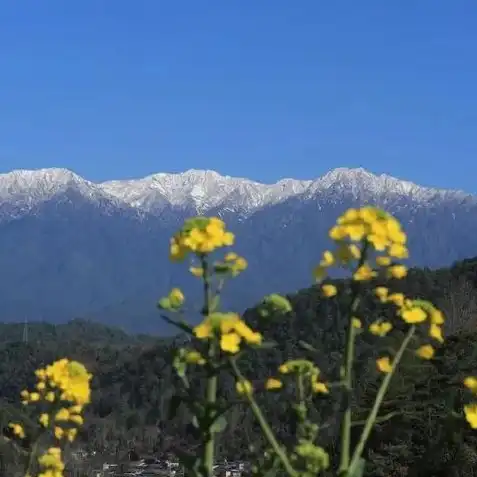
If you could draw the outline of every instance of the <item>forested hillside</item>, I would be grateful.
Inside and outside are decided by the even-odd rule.
[[[14,413],[24,413],[18,398],[20,391],[32,382],[34,370],[39,366],[64,356],[82,361],[94,375],[93,403],[88,409],[85,426],[76,445],[108,455],[125,455],[129,449],[141,453],[174,453],[177,449],[194,451],[194,440],[188,429],[189,417],[181,407],[174,416],[169,415],[170,399],[175,391],[176,379],[170,365],[172,352],[179,346],[180,338],[164,340],[143,336],[130,336],[118,330],[76,319],[67,325],[37,324],[29,328],[28,343],[23,342],[23,325],[0,325],[0,417],[4,433],[8,435],[8,423]],[[448,407],[460,408],[462,376],[474,373],[477,368],[477,259],[471,259],[438,271],[413,269],[406,278],[389,285],[411,297],[429,299],[447,315],[447,339],[431,362],[418,361],[410,353],[395,380],[382,412],[386,417],[373,434],[368,457],[374,476],[468,476],[477,461],[477,440],[474,431],[449,416]],[[294,312],[284,315],[271,311],[264,317],[261,304],[245,313],[246,320],[279,345],[275,348],[248,356],[241,366],[248,379],[257,381],[273,375],[281,362],[297,355],[315,359],[327,379],[336,379],[343,343],[343,324],[339,316],[347,304],[345,295],[323,300],[317,288],[313,287],[289,296]],[[253,416],[238,405],[229,412],[228,424],[218,450],[221,456],[247,458],[250,441],[260,447],[260,434]],[[376,342],[364,334],[358,339],[359,375],[356,397],[365,411],[379,378],[371,358],[377,354]],[[315,410],[323,425],[321,433],[323,444],[331,449],[337,433],[337,423],[330,419],[336,400],[326,395],[315,399]],[[268,392],[261,399],[267,400],[269,416],[278,433],[286,438],[288,426],[287,412],[282,401]],[[383,307],[382,311],[370,295],[364,305],[374,317],[390,312]],[[220,391],[222,397],[232,401],[236,398],[233,382],[225,380]],[[316,351],[303,349],[302,339],[311,344]],[[380,348],[392,345],[387,338],[379,341]],[[3,466],[7,465],[5,454],[0,450]]]

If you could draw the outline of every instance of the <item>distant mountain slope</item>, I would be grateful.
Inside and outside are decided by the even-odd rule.
[[[369,204],[379,205],[398,217],[408,232],[413,265],[434,267],[446,265],[477,253],[477,197],[462,192],[426,188],[385,175],[376,176],[362,169],[340,168],[312,181],[285,179],[275,184],[262,184],[245,179],[225,177],[211,171],[190,170],[180,174],[156,174],[139,180],[113,181],[95,184],[65,169],[47,169],[32,171],[16,171],[0,175],[0,311],[2,320],[12,321],[35,320],[63,322],[78,316],[97,319],[136,331],[164,331],[155,309],[155,301],[173,286],[181,284],[192,301],[199,292],[196,281],[189,277],[184,266],[169,264],[167,257],[168,240],[186,217],[199,214],[222,216],[237,235],[237,250],[248,258],[250,269],[233,283],[224,297],[229,306],[239,309],[252,305],[266,293],[277,291],[284,292],[307,286],[311,280],[311,270],[328,243],[327,231],[338,215],[348,207]]]

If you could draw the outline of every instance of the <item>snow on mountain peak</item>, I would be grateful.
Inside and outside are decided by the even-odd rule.
[[[314,180],[301,180],[285,178],[269,185],[243,178],[224,176],[212,170],[190,169],[181,173],[158,173],[138,179],[109,181],[96,184],[86,180],[68,169],[52,168],[35,170],[18,170],[0,175],[0,202],[9,203],[22,210],[29,209],[38,203],[44,201],[69,188],[74,188],[91,200],[109,199],[148,213],[158,214],[166,207],[178,207],[201,214],[221,210],[247,215],[267,205],[273,205],[295,196],[303,196],[304,200],[319,196],[332,197],[337,200],[345,194],[360,196],[378,197],[390,195],[408,197],[427,202],[434,200],[437,196],[450,195],[461,198],[473,197],[460,191],[449,191],[427,188],[383,174],[375,175],[362,168],[336,168]]]

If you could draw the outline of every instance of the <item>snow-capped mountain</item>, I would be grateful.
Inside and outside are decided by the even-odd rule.
[[[197,290],[197,282],[186,274],[186,267],[170,264],[167,259],[168,239],[186,217],[199,214],[223,216],[237,236],[237,250],[248,258],[250,266],[248,272],[231,284],[226,303],[236,309],[251,305],[266,293],[292,291],[311,283],[311,271],[328,243],[327,231],[338,215],[347,207],[371,204],[381,206],[399,218],[407,230],[413,264],[435,267],[477,254],[477,197],[463,192],[426,188],[385,175],[375,175],[363,169],[338,168],[314,180],[284,179],[274,184],[263,184],[246,179],[223,176],[213,171],[190,170],[180,174],[159,173],[140,179],[93,183],[65,169],[44,169],[32,171],[15,171],[0,175],[0,312],[4,320],[43,319],[62,322],[76,316],[92,317],[137,330],[152,330],[161,326],[154,303],[173,286],[185,284],[185,290],[192,299]]]

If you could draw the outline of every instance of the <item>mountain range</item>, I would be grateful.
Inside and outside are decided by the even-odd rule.
[[[249,270],[230,284],[224,296],[225,304],[239,311],[256,303],[263,295],[274,292],[292,292],[311,283],[311,272],[329,242],[326,231],[346,208],[369,204],[384,208],[400,220],[407,231],[412,265],[436,268],[477,254],[477,197],[464,192],[423,187],[385,175],[375,175],[363,169],[338,168],[314,180],[283,179],[273,184],[263,184],[246,179],[223,176],[210,170],[191,170],[178,174],[159,173],[140,179],[93,183],[66,169],[53,168],[36,170],[18,170],[0,175],[0,321],[34,321],[65,322],[78,316],[124,327],[127,331],[167,333],[154,304],[174,286],[181,286],[192,302],[201,295],[197,280],[189,276],[185,265],[171,264],[168,259],[168,240],[187,217],[198,215],[219,215],[237,236],[236,251],[248,258]]]

